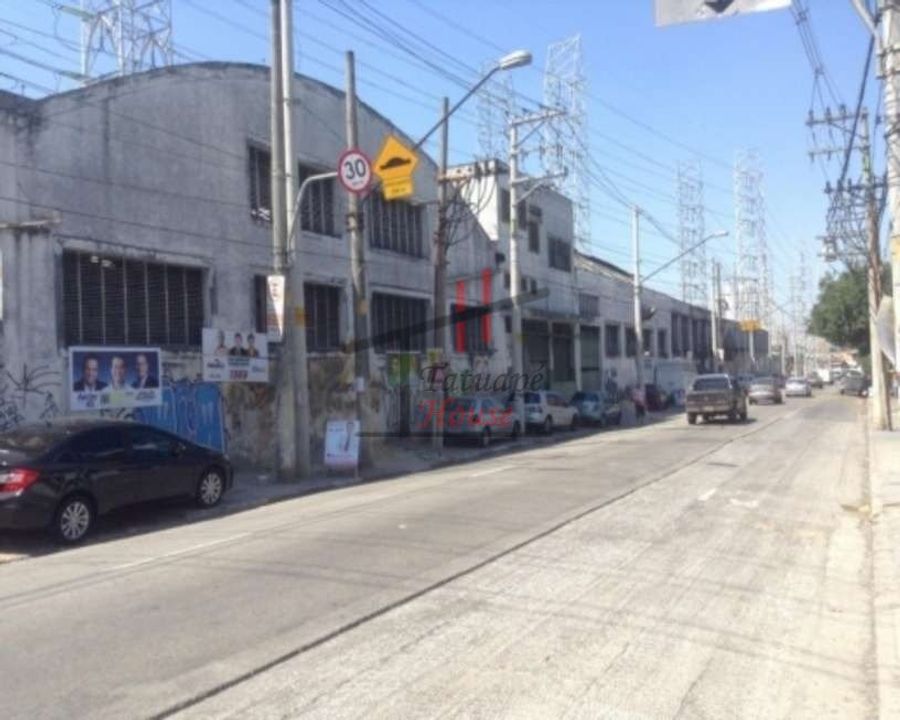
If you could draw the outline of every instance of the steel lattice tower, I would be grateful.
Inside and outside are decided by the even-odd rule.
[[[478,93],[478,137],[481,154],[487,159],[506,158],[509,151],[507,132],[509,118],[513,115],[514,105],[514,89],[510,72],[501,72]],[[489,62],[483,65],[481,74],[488,74],[497,62]]]
[[[764,177],[757,151],[751,150],[739,153],[735,164],[734,183],[736,216],[737,276],[736,280],[738,304],[735,316],[740,320],[757,320],[765,327],[771,327],[771,313],[769,263],[765,221],[765,202],[763,192]]]
[[[174,60],[174,50],[172,38],[171,0],[81,0],[81,50],[82,74],[86,83],[111,74],[124,75],[150,68],[172,64]]]
[[[685,253],[681,261],[682,298],[685,302],[702,307],[708,307],[708,279],[706,249],[702,241],[705,234],[702,169],[698,161],[681,162],[678,167],[677,184],[679,235],[682,253]]]
[[[581,36],[576,35],[548,46],[544,77],[544,102],[547,107],[564,111],[560,117],[549,120],[542,128],[541,161],[546,174],[565,174],[556,184],[560,191],[572,200],[574,213],[575,242],[584,249],[590,245],[590,202],[588,156],[589,151],[586,101],[586,78],[584,70]]]

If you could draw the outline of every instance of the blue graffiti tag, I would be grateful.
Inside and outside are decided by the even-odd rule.
[[[164,384],[162,391],[162,405],[135,409],[134,416],[136,420],[167,430],[193,442],[222,452],[226,452],[226,439],[222,406],[222,396],[218,385],[214,383],[196,382],[183,380]]]

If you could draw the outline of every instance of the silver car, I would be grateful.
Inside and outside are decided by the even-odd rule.
[[[783,401],[783,395],[775,379],[771,377],[753,379],[749,389],[748,399],[750,404],[768,403],[781,404]]]
[[[622,420],[622,409],[620,403],[603,392],[592,392],[578,392],[572,397],[571,405],[576,408],[579,419],[583,422],[597,424],[601,427],[606,427],[612,425],[620,425]]]
[[[789,397],[812,397],[812,389],[808,380],[804,377],[792,377],[787,380],[785,390],[785,395]]]
[[[483,447],[488,447],[494,438],[501,437],[518,438],[521,433],[521,424],[515,417],[513,407],[488,396],[461,396],[448,399],[445,404],[444,411],[443,431],[445,438],[466,439],[475,440]]]

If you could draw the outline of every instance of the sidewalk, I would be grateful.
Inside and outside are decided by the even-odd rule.
[[[878,676],[879,718],[900,718],[900,431],[892,432],[869,431],[869,471],[872,513],[873,551],[873,605]]]
[[[505,440],[496,441],[486,450],[474,444],[456,443],[444,446],[440,452],[431,445],[429,440],[417,439],[393,441],[380,450],[374,466],[361,472],[359,478],[344,474],[331,474],[322,466],[313,467],[314,478],[300,482],[281,481],[272,473],[255,470],[236,471],[233,489],[224,497],[218,512],[225,514],[305,495],[348,486],[406,475],[502,455],[560,442],[598,432],[617,432],[616,427],[605,430],[593,427],[583,427],[574,432],[558,431],[552,435],[528,434],[516,442]],[[679,409],[647,414],[643,425],[647,426],[667,420],[674,414],[680,414]],[[625,406],[622,427],[627,428],[636,425],[633,410]]]

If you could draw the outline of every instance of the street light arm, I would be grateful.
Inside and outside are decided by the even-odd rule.
[[[645,283],[651,278],[663,271],[710,240],[727,236],[729,232],[725,232],[715,233],[703,238],[697,243],[666,263],[659,267],[651,273],[643,277],[640,282]]]
[[[289,226],[287,235],[285,252],[288,260],[292,258],[294,246],[293,239],[296,228],[297,220],[300,214],[300,210],[306,190],[312,183],[336,178],[338,173],[333,171],[309,176],[303,180],[298,190],[295,201],[294,206],[291,210]]]
[[[493,68],[459,100],[452,106],[444,117],[443,117],[423,135],[413,147],[413,151],[419,149],[443,124],[446,121],[474,94],[484,86],[493,75],[502,69],[499,64]]]

